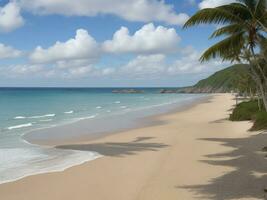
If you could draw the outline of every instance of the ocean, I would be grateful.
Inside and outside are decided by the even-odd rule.
[[[80,136],[78,130],[73,132],[61,131],[60,138],[58,133],[61,128],[68,127],[80,127],[79,123],[83,122],[83,130],[79,132],[85,134],[98,134],[110,131],[116,131],[121,129],[132,128],[138,124],[138,119],[143,119],[158,114],[165,113],[199,99],[206,95],[196,94],[159,94],[160,88],[137,88],[145,91],[145,93],[135,94],[122,94],[112,93],[113,88],[0,88],[0,183],[10,182],[30,175],[55,171],[61,171],[72,166],[80,164],[101,157],[97,152],[90,152],[60,149],[33,143],[34,140],[64,140],[64,138],[72,138]],[[111,124],[107,122],[113,120]]]

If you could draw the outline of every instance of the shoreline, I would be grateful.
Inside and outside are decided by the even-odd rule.
[[[168,199],[258,199],[262,199],[267,178],[266,161],[263,154],[259,152],[267,138],[266,134],[260,134],[246,131],[251,127],[251,122],[231,122],[225,119],[229,115],[229,110],[234,104],[233,96],[229,94],[220,94],[212,97],[209,101],[196,104],[188,109],[182,111],[160,116],[158,120],[164,122],[157,125],[128,130],[91,141],[85,141],[80,144],[64,145],[59,148],[84,151],[98,150],[104,157],[69,168],[62,172],[56,172],[30,176],[16,181],[0,185],[0,196],[9,200],[26,200],[35,199],[42,200],[49,199],[53,200],[92,199],[96,200],[113,199],[133,200]]]
[[[11,175],[11,179],[8,174],[5,178],[3,177],[0,183],[1,184],[17,181],[26,177],[31,176],[48,173],[55,172],[61,172],[67,169],[96,159],[102,156],[97,153],[99,152],[88,152],[88,155],[81,152],[81,153],[73,151],[69,152],[63,149],[57,147],[57,146],[71,144],[79,144],[110,136],[108,135],[118,134],[122,132],[129,131],[135,129],[158,125],[161,123],[158,119],[162,116],[173,113],[182,111],[188,109],[193,106],[199,103],[206,101],[211,98],[211,95],[206,95],[204,96],[197,96],[191,99],[191,97],[187,103],[184,99],[181,103],[174,103],[169,105],[163,106],[159,106],[160,110],[156,112],[150,109],[148,111],[153,112],[148,116],[135,119],[131,126],[123,129],[117,130],[113,130],[100,133],[93,133],[89,132],[88,134],[81,137],[77,137],[72,140],[64,140],[59,142],[57,141],[53,143],[47,142],[34,142],[27,140],[22,135],[23,142],[35,148],[40,150],[40,153],[49,151],[53,151],[56,156],[59,152],[61,155],[61,159],[54,163],[54,159],[49,161],[49,163],[44,163],[41,167],[37,169],[31,168],[28,170],[23,168],[17,170],[21,170],[21,173],[17,171],[16,176]],[[69,126],[76,125],[77,136],[79,134],[79,123],[73,122],[66,125]],[[40,130],[53,130],[53,128],[44,128]],[[71,158],[74,153],[78,159],[73,159]],[[85,123],[92,120],[79,120]],[[55,126],[59,131],[62,126],[58,125],[60,126]],[[36,130],[29,132],[33,134],[37,131]],[[58,132],[53,132],[51,133],[55,134]],[[69,154],[68,158],[65,156]],[[99,118],[98,121],[102,121]],[[72,160],[71,162],[68,160]],[[50,163],[56,164],[54,165]]]
[[[133,119],[128,119],[128,123],[129,123],[128,127],[122,127],[124,128],[116,127],[112,127],[108,130],[97,132],[99,131],[91,131],[79,136],[79,132],[74,138],[69,138],[62,136],[62,139],[55,141],[55,138],[50,138],[46,137],[46,134],[60,133],[60,134],[70,128],[80,132],[79,127],[80,126],[86,127],[85,123],[92,122],[90,119],[84,119],[77,121],[61,125],[44,128],[31,131],[24,134],[22,138],[26,142],[32,145],[47,147],[54,147],[60,145],[68,144],[73,143],[78,144],[84,142],[92,141],[98,139],[111,135],[136,129],[148,127],[158,125],[160,120],[159,120],[162,116],[184,111],[185,110],[189,109],[195,105],[207,101],[213,97],[213,95],[207,94],[204,96],[198,97],[194,99],[190,99],[189,102],[175,103],[168,105],[170,107],[164,106],[159,106],[160,111],[157,111],[154,113],[144,117],[140,117]],[[45,136],[40,139],[35,139],[36,135]],[[97,119],[100,124],[104,119]],[[105,122],[110,121],[110,119],[104,118]],[[121,116],[126,114],[125,113],[121,114],[117,114]],[[146,110],[139,110],[138,112]]]

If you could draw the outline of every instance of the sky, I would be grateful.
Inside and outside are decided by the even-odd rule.
[[[216,41],[208,39],[209,35],[216,29],[215,25],[203,25],[188,29],[182,29],[183,25],[187,19],[200,9],[217,6],[234,1],[232,0],[74,0],[0,0],[0,87],[178,87],[194,84],[199,80],[208,76],[218,70],[229,66],[229,63],[223,63],[219,60],[212,60],[202,64],[198,60],[202,52]]]

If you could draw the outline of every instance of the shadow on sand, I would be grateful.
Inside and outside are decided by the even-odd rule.
[[[204,160],[200,161],[211,165],[232,167],[233,170],[219,177],[212,179],[208,184],[202,185],[197,185],[177,186],[177,188],[181,188],[188,189],[195,193],[198,198],[203,199],[228,200],[235,199],[244,199],[242,198],[251,199],[264,199],[264,190],[267,186],[267,160],[264,153],[261,151],[263,147],[267,145],[267,134],[260,134],[245,138],[234,139],[224,138],[221,139],[217,138],[205,138],[200,140],[215,142],[219,142],[226,146],[235,148],[234,150],[219,154],[213,154],[205,156],[210,160]]]
[[[121,157],[127,155],[134,155],[138,153],[138,152],[147,151],[156,151],[160,149],[169,146],[162,143],[157,143],[143,142],[147,140],[153,139],[153,137],[139,137],[134,140],[135,141],[128,142],[124,142],[116,143],[112,142],[102,143],[82,144],[67,145],[57,146],[57,148],[66,149],[76,150],[85,151],[92,151],[97,152],[105,156],[112,156]]]

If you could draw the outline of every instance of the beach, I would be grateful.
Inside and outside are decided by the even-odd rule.
[[[264,199],[264,189],[267,185],[267,172],[265,154],[260,151],[267,143],[267,135],[264,133],[248,131],[251,126],[251,122],[232,122],[228,120],[230,111],[235,103],[234,96],[230,94],[215,94],[206,101],[193,104],[186,109],[157,117],[153,125],[124,131],[89,141],[82,139],[74,144],[61,145],[56,148],[97,152],[104,156],[92,161],[58,172],[29,176],[14,182],[0,184],[0,194],[1,200],[62,200],[84,199],[103,200],[111,199],[122,200],[134,200],[215,199]]]

